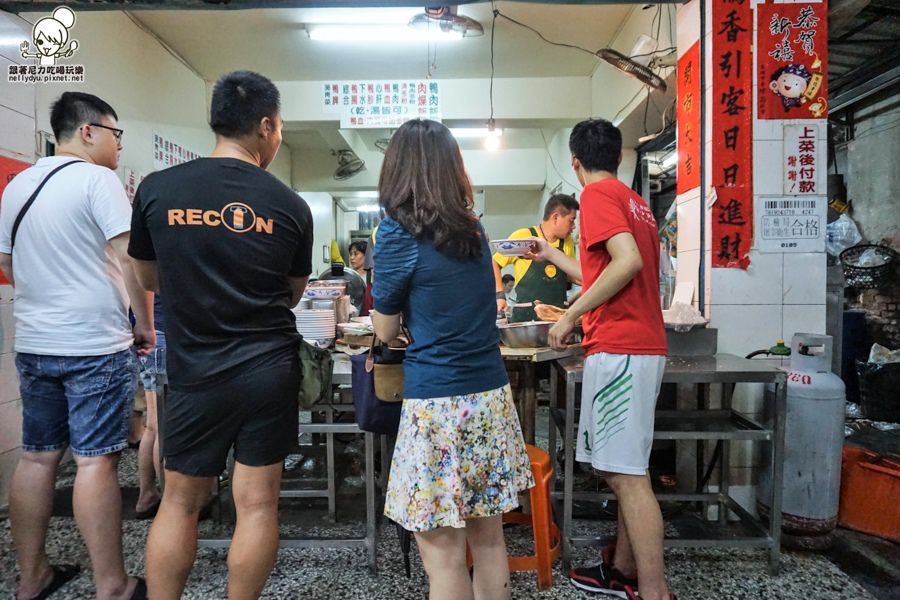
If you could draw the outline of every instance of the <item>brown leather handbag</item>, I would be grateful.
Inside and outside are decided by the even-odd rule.
[[[375,397],[384,402],[403,402],[404,380],[403,361],[405,357],[405,348],[390,348],[384,344],[378,345],[378,338],[374,336],[365,365],[366,371],[373,375]],[[411,342],[411,337],[408,331],[404,326],[403,330]]]

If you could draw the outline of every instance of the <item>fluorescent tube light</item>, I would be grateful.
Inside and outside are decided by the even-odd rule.
[[[380,209],[379,205],[375,204],[369,204],[367,205],[363,205],[357,208],[357,212],[370,213],[377,213]]]
[[[480,128],[450,128],[451,133],[456,139],[473,138],[498,137],[503,135],[503,130],[498,128],[492,131],[485,127]]]
[[[673,166],[677,161],[678,157],[677,152],[672,152],[663,160],[662,165],[663,168],[667,168]]]
[[[454,31],[443,32],[436,28],[426,31],[413,29],[405,25],[332,25],[314,24],[316,25],[307,25],[306,29],[310,39],[316,41],[365,42],[416,42],[432,40],[459,40],[463,37],[462,33]]]

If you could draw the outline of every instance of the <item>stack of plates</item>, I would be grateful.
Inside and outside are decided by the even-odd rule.
[[[335,329],[336,323],[334,310],[321,310],[313,309],[311,310],[295,310],[297,331],[308,341],[326,342],[330,343],[335,338]]]

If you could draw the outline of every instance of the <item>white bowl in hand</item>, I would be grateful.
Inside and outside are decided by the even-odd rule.
[[[535,241],[528,239],[502,239],[500,240],[492,240],[491,244],[497,252],[506,256],[523,256],[532,250]]]

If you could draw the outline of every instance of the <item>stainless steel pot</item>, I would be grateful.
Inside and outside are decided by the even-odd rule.
[[[539,321],[531,321],[527,322],[515,323],[498,326],[501,340],[505,346],[512,348],[528,348],[547,347],[549,330],[555,324],[551,322]]]

